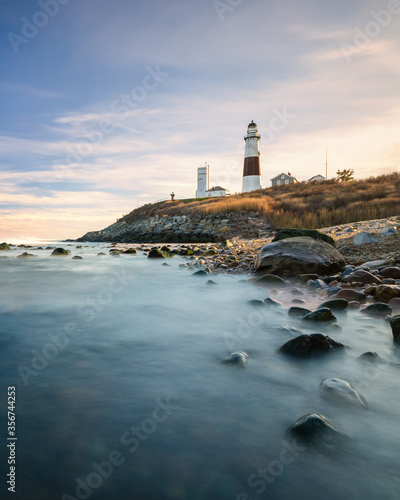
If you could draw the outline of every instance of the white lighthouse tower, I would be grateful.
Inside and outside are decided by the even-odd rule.
[[[196,198],[208,197],[207,196],[207,191],[209,188],[209,165],[205,162],[205,166],[199,167],[197,170],[198,174],[197,181],[197,185]]]
[[[247,134],[244,138],[245,142],[245,152],[243,176],[242,192],[246,192],[261,189],[260,159],[259,146],[259,141],[261,137],[258,133],[257,125],[253,121],[248,125]]]

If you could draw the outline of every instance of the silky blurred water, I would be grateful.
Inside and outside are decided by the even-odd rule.
[[[280,326],[294,326],[308,332],[325,330],[306,330],[299,320],[289,319],[284,309],[252,309],[246,302],[250,299],[264,299],[269,293],[243,281],[241,276],[211,275],[217,285],[207,285],[208,276],[192,276],[193,271],[178,265],[192,261],[178,257],[163,261],[148,259],[144,254],[108,256],[109,245],[93,244],[77,249],[75,244],[62,245],[84,259],[50,258],[51,250],[18,249],[7,253],[8,259],[0,259],[0,338],[2,459],[2,498],[35,499],[151,500],[156,499],[316,499],[398,499],[400,490],[399,467],[400,450],[399,429],[399,353],[393,347],[389,323],[362,317],[357,310],[336,315],[344,330],[329,335],[348,346],[346,354],[298,362],[278,354],[277,349],[293,335]],[[309,450],[288,452],[283,462],[282,450],[291,448],[283,433],[292,422],[307,412],[320,412],[354,440],[335,454]],[[6,404],[8,386],[16,386],[17,442],[17,494],[7,493]],[[319,384],[326,377],[340,377],[354,384],[369,401],[368,411],[331,401],[320,397]],[[249,353],[248,366],[243,369],[219,363],[227,354],[239,349]],[[375,351],[393,364],[366,367],[355,359],[365,351]],[[15,259],[24,250],[39,256],[31,259]]]

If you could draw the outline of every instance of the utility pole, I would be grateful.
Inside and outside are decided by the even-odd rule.
[[[328,180],[327,173],[328,169],[327,171],[328,167],[327,156],[327,147],[326,149],[326,160],[325,164],[326,170],[326,180]]]

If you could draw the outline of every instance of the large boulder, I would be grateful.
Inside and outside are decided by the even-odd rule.
[[[9,251],[11,250],[9,245],[7,244],[9,243],[4,242],[0,244],[0,251]]]
[[[263,274],[288,275],[295,276],[299,274],[310,273],[314,273],[320,275],[325,275],[334,273],[341,271],[345,268],[345,261],[343,256],[331,245],[323,241],[316,240],[309,237],[296,237],[266,244],[259,252],[255,261],[255,268],[258,273]]]
[[[393,339],[395,342],[400,344],[400,315],[396,315],[390,320],[390,324],[392,331],[393,335]]]
[[[324,241],[335,247],[335,242],[333,238],[317,230],[303,229],[281,229],[277,231],[274,239],[272,241],[274,242],[289,238],[300,237],[310,237],[317,240]]]
[[[335,341],[326,335],[318,333],[312,334],[304,334],[290,340],[279,349],[279,352],[298,358],[307,358],[321,355],[336,351],[343,351],[346,347],[342,344]]]

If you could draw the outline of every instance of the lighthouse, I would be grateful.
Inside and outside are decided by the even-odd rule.
[[[257,125],[253,121],[248,125],[247,134],[244,138],[245,142],[245,152],[243,176],[242,192],[246,192],[261,189],[260,159],[259,146],[259,141],[261,137],[258,133]]]

